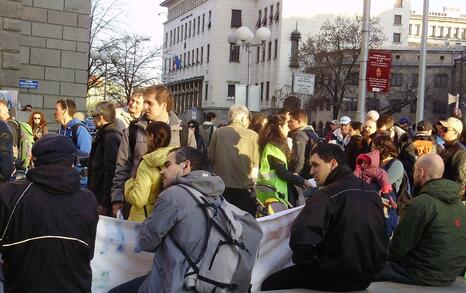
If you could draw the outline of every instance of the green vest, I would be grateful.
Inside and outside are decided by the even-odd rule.
[[[270,155],[276,158],[285,163],[285,167],[287,168],[287,159],[285,154],[277,147],[269,143],[268,142],[262,152],[261,156],[259,173],[257,183],[275,187],[277,191],[278,191],[284,195],[280,196],[272,191],[268,192],[259,185],[256,189],[256,196],[263,204],[267,198],[281,198],[288,202],[288,198],[287,181],[279,178],[276,173],[275,170],[271,170],[267,157]]]

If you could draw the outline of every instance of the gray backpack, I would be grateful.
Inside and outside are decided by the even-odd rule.
[[[255,219],[248,213],[239,209],[222,198],[221,203],[213,204],[202,193],[191,187],[184,185],[178,185],[189,193],[203,211],[207,219],[206,236],[205,243],[198,259],[193,259],[175,240],[174,242],[186,258],[190,266],[185,275],[184,285],[186,290],[193,290],[200,293],[209,292],[221,293],[228,292],[235,292],[244,293],[249,291],[253,267],[257,256],[262,235],[261,228]]]

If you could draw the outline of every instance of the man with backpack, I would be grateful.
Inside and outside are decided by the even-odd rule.
[[[89,156],[91,150],[92,144],[92,137],[86,125],[82,121],[78,119],[73,117],[76,112],[76,104],[71,100],[66,99],[62,99],[57,102],[55,108],[55,121],[61,124],[61,127],[58,132],[59,134],[70,138],[73,142],[78,152],[78,156],[86,158]]]
[[[27,122],[19,121],[10,116],[8,106],[8,102],[4,100],[0,100],[0,119],[6,122],[10,128],[12,135],[13,159],[15,163],[16,169],[21,170],[25,170],[29,167],[30,163],[32,146],[34,142],[31,126]]]
[[[216,118],[216,114],[213,112],[208,112],[206,115],[206,119],[200,128],[200,133],[205,142],[207,146],[209,146],[212,136],[212,135],[216,128],[213,122]]]
[[[252,216],[230,204],[221,196],[226,186],[220,177],[203,170],[201,154],[198,150],[185,146],[171,151],[167,157],[162,174],[164,191],[160,195],[152,213],[142,224],[139,234],[139,243],[141,250],[155,252],[152,271],[148,274],[112,289],[109,293],[126,292],[232,292],[245,293],[249,289],[253,267],[262,235],[259,225]]]
[[[316,133],[312,127],[308,125],[308,114],[303,110],[295,110],[289,113],[290,117],[288,124],[290,129],[289,136],[293,141],[291,157],[289,164],[289,170],[294,173],[298,174],[308,180],[310,177],[309,171],[311,170],[309,163],[310,154],[313,148],[323,141]]]

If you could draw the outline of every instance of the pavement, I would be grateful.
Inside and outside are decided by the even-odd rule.
[[[380,282],[372,283],[369,288],[363,291],[354,291],[354,292],[377,293],[460,293],[466,293],[466,281],[464,278],[458,277],[455,283],[448,287],[434,287],[414,286],[391,282]],[[301,289],[293,289],[291,290],[284,290],[266,291],[269,293],[300,293],[323,292],[321,291]]]

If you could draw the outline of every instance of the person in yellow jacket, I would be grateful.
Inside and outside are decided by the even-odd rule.
[[[154,121],[149,124],[146,129],[147,133],[147,139],[148,153],[143,156],[138,166],[135,178],[131,178],[125,182],[124,189],[125,200],[132,205],[128,219],[127,220],[141,222],[151,214],[156,200],[162,189],[162,184],[160,172],[170,150],[175,147],[169,145],[171,138],[171,130],[169,125],[163,122]]]
[[[268,121],[260,135],[259,140],[259,147],[261,155],[260,162],[259,174],[257,182],[259,186],[263,185],[270,186],[276,189],[280,194],[273,192],[269,192],[261,188],[256,188],[256,197],[263,203],[269,198],[275,197],[285,204],[290,203],[295,206],[297,198],[289,198],[288,193],[288,183],[306,188],[310,187],[310,183],[302,177],[295,174],[288,170],[288,162],[291,152],[287,139],[288,134],[290,130],[288,126],[287,120],[284,115],[273,115]]]

